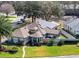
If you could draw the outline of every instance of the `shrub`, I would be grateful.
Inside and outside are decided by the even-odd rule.
[[[58,46],[62,46],[64,44],[64,40],[60,40],[60,43],[59,41]]]
[[[44,38],[46,39],[43,39],[43,43],[45,46],[48,42],[48,39]]]
[[[13,45],[12,50],[18,50],[18,49],[15,45],[14,47]]]
[[[13,54],[17,52],[18,50],[19,49],[15,46],[12,47],[11,46],[9,50],[8,48],[8,52]]]
[[[53,40],[51,39],[49,39],[47,45],[48,46],[52,46],[53,44]]]
[[[76,46],[79,47],[79,43],[78,42]]]

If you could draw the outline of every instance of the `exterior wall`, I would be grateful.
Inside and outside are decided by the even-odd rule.
[[[43,37],[31,37],[29,38],[32,44],[34,42],[38,42],[42,41]]]
[[[28,43],[27,42],[29,41],[27,36],[27,38],[23,38],[15,37],[14,38],[10,38],[9,41],[13,43],[24,42]]]

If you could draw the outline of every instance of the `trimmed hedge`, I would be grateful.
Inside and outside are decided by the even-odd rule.
[[[49,39],[47,45],[48,46],[52,46],[53,44],[53,40],[51,39]]]

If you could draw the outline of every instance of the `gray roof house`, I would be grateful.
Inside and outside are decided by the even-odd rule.
[[[75,35],[79,35],[79,18],[75,19],[73,21],[65,22],[64,25],[64,29],[69,31],[73,33]]]

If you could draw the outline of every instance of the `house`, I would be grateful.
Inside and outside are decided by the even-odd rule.
[[[23,27],[21,27],[21,28],[17,29],[12,33],[12,37],[11,40],[12,42],[19,42],[22,41],[22,42],[26,42],[27,43],[27,42],[33,43],[33,42],[39,42],[42,41],[43,39],[45,39],[45,38],[53,38],[54,37],[54,38],[59,35],[60,31],[55,29],[57,24],[53,22],[48,22],[48,24],[44,24],[46,22],[47,23],[47,21],[43,22],[43,24],[41,22],[43,21],[41,20],[41,22],[40,22],[41,24],[39,24],[39,21],[36,21]],[[51,26],[48,26],[51,23]],[[42,27],[42,26],[45,26],[45,27]],[[41,26],[41,25],[43,25]]]
[[[79,36],[79,18],[72,20],[64,23],[64,29],[67,30],[76,36]]]

